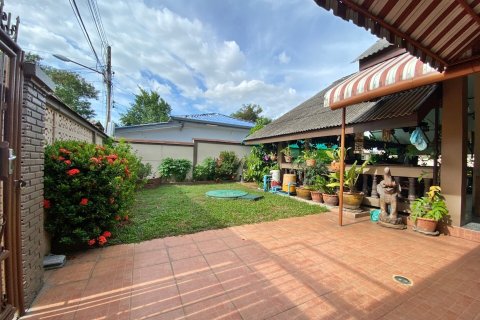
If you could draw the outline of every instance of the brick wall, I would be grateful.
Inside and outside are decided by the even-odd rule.
[[[46,98],[47,93],[39,80],[34,77],[26,77],[24,82],[22,120],[21,180],[25,181],[25,186],[21,190],[22,249],[25,305],[30,305],[43,284],[43,255],[44,238],[43,223],[44,219],[43,204],[44,146],[44,141]]]

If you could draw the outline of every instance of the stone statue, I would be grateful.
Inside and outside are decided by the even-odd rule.
[[[382,225],[388,224],[387,226],[391,225],[395,225],[403,229],[405,226],[402,221],[402,219],[398,217],[397,206],[397,195],[401,192],[401,188],[393,178],[391,175],[390,168],[387,166],[384,170],[384,174],[383,179],[377,186],[377,191],[380,197],[380,209],[381,211],[379,219]]]

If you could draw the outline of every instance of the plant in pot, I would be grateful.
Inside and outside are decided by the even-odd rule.
[[[343,192],[344,205],[346,209],[351,209],[355,210],[359,208],[363,200],[364,196],[364,192],[357,192],[356,188],[356,184],[360,174],[362,174],[364,169],[369,163],[369,160],[363,162],[362,166],[357,166],[357,160],[349,168],[345,170],[344,177],[344,186],[348,190]],[[340,171],[329,174],[334,182],[330,183],[329,186],[334,187],[340,187]]]
[[[324,163],[320,162],[316,162],[314,166],[304,168],[303,183],[303,187],[297,188],[297,196],[307,199],[313,199],[314,195],[317,199],[322,195],[316,192],[318,189],[318,185],[315,187],[315,183],[318,176],[322,176],[327,174],[328,170]],[[317,201],[320,202],[322,201]]]
[[[446,206],[445,199],[441,192],[441,188],[438,186],[431,186],[426,196],[414,200],[411,205],[411,211],[410,218],[414,224],[417,231],[429,233],[434,233],[436,230],[438,222],[448,216],[448,210]]]
[[[308,150],[304,150],[302,154],[303,159],[304,159],[306,164],[308,167],[312,167],[315,166],[317,157],[318,155],[317,150],[314,150],[310,149]]]
[[[320,175],[316,176],[312,187],[311,194],[312,201],[320,203],[324,201],[323,200],[322,193],[325,192],[325,186],[327,185],[327,181],[325,177]]]
[[[276,161],[277,159],[277,154],[274,152],[270,152],[269,155],[270,160],[272,161]]]
[[[334,172],[338,172],[340,169],[341,148],[335,148],[337,149],[325,150],[325,153],[331,161],[330,167],[330,171]],[[345,159],[347,151],[351,148],[345,148],[344,151],[344,159]]]
[[[292,162],[292,151],[290,147],[291,146],[288,146],[286,147],[280,151],[284,156],[285,162],[288,163]]]
[[[339,201],[339,198],[337,193],[337,189],[338,188],[329,186],[329,185],[335,181],[331,178],[328,178],[322,177],[323,179],[317,181],[318,185],[318,187],[322,189],[323,191],[322,195],[323,201],[326,205],[333,206],[337,206]]]

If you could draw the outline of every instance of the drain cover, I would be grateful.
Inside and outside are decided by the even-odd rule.
[[[399,275],[394,275],[393,278],[395,281],[400,283],[404,285],[410,286],[413,285],[413,282],[409,279],[403,276]]]

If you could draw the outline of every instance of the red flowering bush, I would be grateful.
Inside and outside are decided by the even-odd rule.
[[[138,184],[138,169],[140,165],[140,161],[131,151],[129,146],[123,142],[112,146],[101,146],[75,141],[60,141],[46,147],[45,156],[45,199],[43,204],[46,212],[46,218],[45,227],[52,237],[52,247],[54,251],[61,251],[96,245],[104,246],[112,235],[109,231],[118,220],[124,220],[134,199],[134,192]]]

